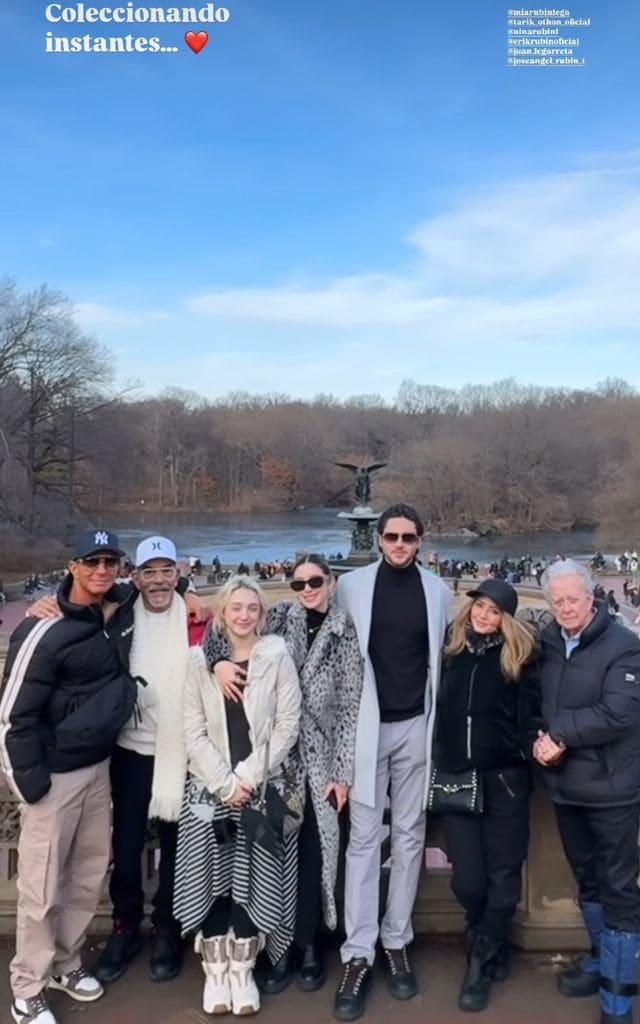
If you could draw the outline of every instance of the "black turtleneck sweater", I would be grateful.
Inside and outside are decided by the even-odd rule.
[[[417,567],[413,564],[399,570],[382,559],[375,583],[368,651],[373,665],[377,688],[381,721],[388,722],[406,720],[424,713],[425,687],[428,668],[428,629],[427,610],[423,587]]]
[[[323,612],[313,609],[306,609],[307,641],[307,648],[309,650],[326,617],[328,612]]]

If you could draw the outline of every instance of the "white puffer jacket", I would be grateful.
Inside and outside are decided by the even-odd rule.
[[[279,637],[270,635],[260,639],[254,647],[249,660],[243,708],[248,722],[252,753],[232,770],[223,694],[208,669],[201,648],[193,648],[190,653],[190,663],[184,698],[184,724],[188,770],[222,800],[228,800],[240,781],[246,781],[256,789],[263,782],[267,741],[269,745],[269,776],[275,775],[298,738],[301,696],[297,673],[284,641]]]

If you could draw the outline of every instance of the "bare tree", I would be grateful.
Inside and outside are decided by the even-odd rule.
[[[0,386],[5,390],[14,388],[15,400],[9,407],[4,403],[2,428],[5,444],[5,460],[22,470],[23,494],[16,495],[21,509],[19,515],[29,535],[35,531],[39,495],[64,493],[77,455],[72,411],[79,413],[101,401],[112,379],[111,365],[106,352],[92,339],[81,333],[75,321],[72,308],[63,296],[43,286],[34,292],[21,294],[12,283],[4,283],[1,294],[0,319]]]

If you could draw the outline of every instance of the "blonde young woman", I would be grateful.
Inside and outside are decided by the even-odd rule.
[[[292,893],[290,912],[296,919],[291,944],[283,955],[271,963],[261,978],[262,991],[271,995],[286,989],[297,966],[298,985],[307,992],[321,987],[326,977],[322,937],[323,925],[331,931],[338,925],[335,892],[340,842],[338,817],[347,800],[354,773],[355,740],[363,677],[362,659],[355,629],[349,617],[331,601],[335,583],[331,568],[322,555],[310,554],[299,557],[294,566],[290,586],[297,600],[279,602],[268,609],[265,631],[284,638],[299,673],[302,696],[300,735],[296,759],[299,792],[305,807],[299,835],[297,893]],[[225,694],[233,700],[243,697],[236,681],[243,675],[234,666],[223,663],[215,632],[209,631],[204,642],[205,653]]]
[[[473,1012],[487,1007],[492,981],[507,978],[511,922],[520,897],[522,865],[527,853],[529,834],[529,799],[531,784],[528,760],[540,721],[537,661],[532,634],[514,617],[518,601],[515,589],[503,580],[489,579],[467,594],[471,598],[454,619],[446,642],[436,718],[435,763],[442,772],[462,772],[474,767],[480,776],[484,797],[483,814],[446,814],[442,816],[448,857],[452,865],[452,889],[467,914],[468,968],[460,991],[459,1006]]]
[[[246,675],[242,702],[228,701],[214,684],[201,649],[193,649],[185,696],[185,737],[188,766],[186,794],[179,824],[173,909],[185,933],[197,930],[196,941],[206,978],[203,999],[204,1012],[246,1015],[258,1011],[261,1002],[252,974],[261,939],[281,931],[286,895],[295,877],[296,836],[280,828],[278,853],[252,841],[242,817],[243,808],[256,807],[266,773],[269,785],[282,794],[284,790],[282,767],[299,734],[300,694],[297,672],[283,640],[274,636],[260,636],[267,608],[259,585],[245,576],[234,576],[221,588],[216,615],[216,631],[221,647]]]

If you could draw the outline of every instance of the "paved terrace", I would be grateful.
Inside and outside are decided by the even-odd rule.
[[[107,990],[104,998],[93,1004],[74,1003],[61,993],[51,993],[51,1004],[60,1024],[208,1024],[217,1019],[231,1020],[230,1016],[215,1018],[204,1014],[200,1008],[203,974],[195,954],[188,952],[182,974],[173,982],[154,984],[146,976],[146,950],[142,951],[123,979]],[[364,1021],[371,1024],[468,1024],[472,1015],[460,1011],[456,1005],[463,964],[461,941],[444,939],[437,942],[421,939],[416,942],[414,956],[421,992],[416,998],[401,1004],[387,993],[383,972],[378,968]],[[559,960],[552,955],[517,954],[511,979],[506,983],[494,986],[492,1000],[487,1010],[472,1019],[488,1024],[595,1024],[599,1021],[598,1000],[568,1000],[557,992],[555,978]],[[327,984],[316,993],[303,993],[294,984],[279,996],[265,997],[259,1019],[267,1024],[324,1024],[333,1021],[332,1011],[333,995],[340,975],[337,950],[330,953],[332,967]],[[0,951],[0,1022],[8,1024],[10,999],[7,970],[12,949],[7,943]],[[96,943],[87,946],[86,965],[90,966],[99,951]]]

